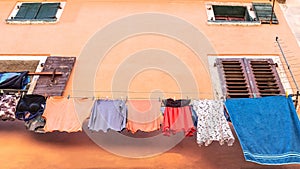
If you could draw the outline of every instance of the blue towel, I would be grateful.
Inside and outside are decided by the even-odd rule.
[[[245,160],[261,164],[273,165],[292,164],[300,164],[300,123],[291,97],[286,98],[285,96],[268,96],[270,97],[254,98],[228,99],[225,103],[242,148],[243,149]]]

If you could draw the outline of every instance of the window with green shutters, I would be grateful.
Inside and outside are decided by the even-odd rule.
[[[226,24],[243,25],[247,24],[251,25],[270,24],[270,23],[274,24],[278,24],[279,23],[274,11],[272,8],[272,4],[270,3],[265,3],[257,2],[249,3],[227,2],[208,2],[205,6],[209,24]]]
[[[242,6],[229,6],[217,5],[213,5],[212,8],[214,12],[215,18],[215,20],[233,21],[251,21],[252,18],[250,17],[246,7]]]
[[[276,65],[272,59],[261,59],[239,58],[217,58],[216,63],[221,81],[223,94],[228,98],[248,98],[269,96],[283,94],[285,94],[285,92],[276,69]]]
[[[21,3],[18,3],[10,17],[5,21],[10,22],[56,22],[60,16],[61,12],[63,8],[64,4],[63,2],[40,2],[42,3],[35,2],[23,3],[25,2]]]

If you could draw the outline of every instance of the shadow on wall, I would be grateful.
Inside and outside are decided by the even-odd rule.
[[[271,166],[258,165],[244,160],[243,154],[235,133],[233,132],[236,140],[233,146],[229,147],[226,145],[220,146],[218,142],[214,142],[207,147],[204,146],[200,147],[197,145],[195,136],[186,138],[184,139],[172,149],[160,155],[148,158],[136,159],[122,157],[113,155],[112,158],[118,159],[120,163],[119,165],[130,162],[134,166],[134,161],[138,161],[142,160],[146,163],[154,159],[161,161],[161,158],[167,158],[169,155],[176,154],[183,158],[183,161],[179,161],[180,165],[179,167],[192,168],[223,169],[294,169],[299,168],[299,165]],[[82,157],[81,150],[84,150],[87,159],[90,156],[95,156],[95,150],[100,153],[106,151],[99,147],[83,132],[72,133],[60,132],[55,132],[43,134],[39,134],[27,131],[22,121],[4,122],[0,121],[0,134],[2,138],[5,138],[4,142],[13,142],[16,140],[22,140],[22,144],[18,145],[13,145],[9,144],[6,148],[14,151],[25,146],[31,149],[42,148],[46,151],[52,149],[72,149],[69,155],[71,156],[75,154]],[[159,134],[161,131],[157,131],[150,133],[139,132],[133,134],[125,130],[121,134],[131,137],[136,137],[140,138],[145,137],[150,137]],[[130,145],[130,147],[125,147],[128,151],[139,148],[141,148],[137,145]],[[122,145],[112,145],[118,147],[122,147]],[[169,168],[166,166],[160,166],[163,168]],[[232,132],[234,131],[232,127],[231,125]],[[156,147],[149,147],[150,149]]]

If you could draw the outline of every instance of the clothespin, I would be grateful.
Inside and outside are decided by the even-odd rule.
[[[285,94],[285,95],[287,99],[289,95],[287,90]]]
[[[70,99],[70,94],[68,94],[67,99]]]
[[[226,102],[226,97],[225,96],[221,96],[220,99],[224,102]]]
[[[256,98],[256,93],[253,93],[253,98]]]
[[[47,99],[48,97],[46,93],[44,93],[44,98]]]
[[[173,100],[176,100],[176,98],[177,97],[173,96]]]
[[[108,100],[108,96],[106,96],[106,100]]]
[[[161,98],[160,97],[158,98],[159,102],[161,102]]]

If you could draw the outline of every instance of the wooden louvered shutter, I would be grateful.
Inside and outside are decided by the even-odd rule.
[[[62,96],[70,76],[72,70],[76,60],[76,57],[59,57],[52,56],[48,57],[44,65],[42,72],[63,72],[63,76],[57,76],[52,79],[54,77],[50,76],[40,76],[36,84],[34,89],[33,94],[45,95],[50,96]]]
[[[251,74],[249,74],[249,79],[253,79],[254,80],[250,80],[255,82],[254,88],[252,89],[254,93],[256,93],[258,98],[259,97],[268,96],[280,94],[284,94],[285,92],[282,85],[278,73],[277,75],[276,66],[271,59],[250,59],[246,60],[247,64],[246,67],[248,67],[251,72]]]
[[[245,98],[252,97],[251,91],[248,78],[246,73],[247,73],[242,59],[227,59],[219,58],[221,59],[217,59],[217,64],[219,72],[220,77],[222,82],[222,89],[224,93],[225,93],[227,98]]]
[[[269,3],[252,3],[254,9],[259,20],[263,24],[269,24],[271,19],[272,11],[272,5]],[[273,13],[272,20],[272,24],[277,24],[279,23],[277,18],[275,14],[276,13]]]
[[[24,3],[18,8],[20,8],[18,12],[14,18],[15,19],[34,19],[38,13],[39,9],[40,9],[41,3]]]
[[[41,7],[37,16],[36,15],[36,19],[56,19],[56,15],[58,8],[59,10],[60,4],[61,3],[43,3]]]

